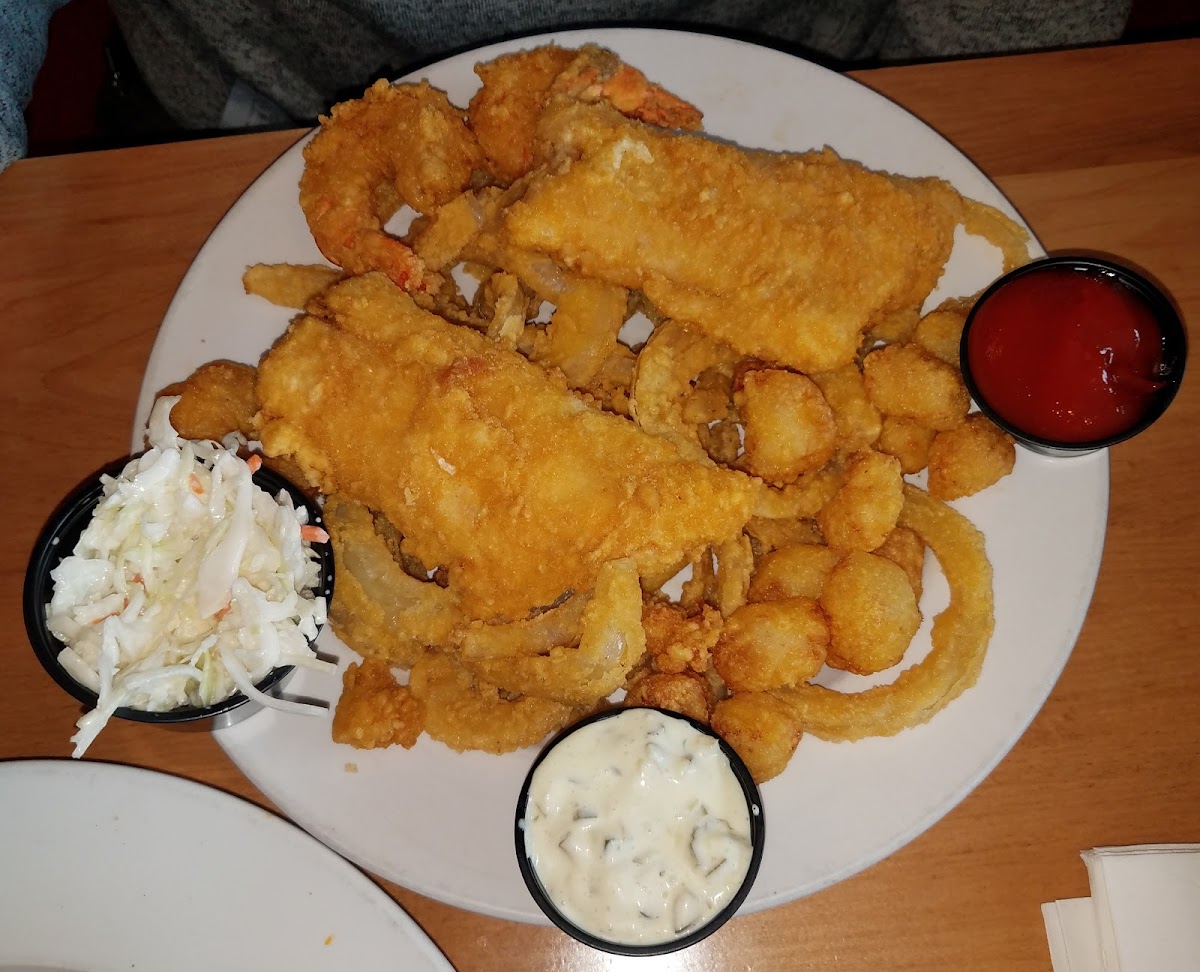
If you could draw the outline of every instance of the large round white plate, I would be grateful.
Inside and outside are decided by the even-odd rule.
[[[101,972],[168,968],[176,972],[277,969],[310,972],[404,968],[416,972],[453,972],[451,965],[411,919],[366,876],[293,825],[251,803],[188,780],[133,767],[63,760],[19,760],[0,765],[0,971],[43,969]]]
[[[995,571],[997,626],[980,683],[927,725],[892,738],[840,745],[805,739],[785,774],[764,786],[769,841],[761,872],[745,908],[754,911],[811,893],[873,864],[927,829],[976,786],[1017,740],[1052,688],[1082,624],[1098,569],[1107,511],[1107,458],[1104,453],[1067,461],[1045,460],[1021,451],[1015,473],[985,493],[957,505],[984,530]],[[247,775],[298,823],[362,866],[424,894],[472,910],[521,921],[543,921],[521,882],[514,858],[511,818],[521,780],[535,753],[459,755],[424,737],[413,750],[359,752],[330,743],[328,723],[266,712],[218,734],[219,742]],[[703,108],[708,132],[752,146],[798,150],[828,144],[847,157],[894,172],[945,177],[965,194],[1014,212],[997,188],[953,146],[903,109],[851,80],[780,52],[712,36],[653,30],[598,30],[533,37],[460,55],[419,72],[464,105],[478,84],[471,65],[506,51],[554,40],[567,46],[593,41],[609,46],[654,79]],[[216,357],[252,362],[284,329],[288,313],[242,293],[239,275],[251,262],[319,261],[296,198],[302,158],[297,146],[279,158],[233,207],[198,255],[168,311],[144,379],[138,414],[144,420],[156,390]],[[973,292],[998,274],[999,256],[980,241],[960,236],[936,298]],[[290,689],[333,701],[341,688],[338,679],[300,671]],[[929,567],[924,605],[927,618],[946,603],[940,573]],[[351,654],[327,631],[320,646],[345,660]],[[928,622],[909,653],[912,661],[928,650]]]

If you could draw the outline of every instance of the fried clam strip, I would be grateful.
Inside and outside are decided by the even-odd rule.
[[[425,83],[394,86],[380,79],[361,98],[335,105],[328,117],[322,117],[319,131],[304,149],[305,168],[301,178],[299,200],[317,246],[325,257],[353,275],[375,270],[385,272],[398,286],[419,291],[437,289],[441,281],[407,245],[386,233],[383,225],[404,203],[423,214],[461,194],[483,163],[483,153],[460,112],[444,94]]]
[[[591,598],[574,597],[568,603],[537,618],[508,625],[474,626],[456,634],[462,663],[476,675],[506,690],[574,705],[591,705],[615,691],[646,651],[646,639],[642,624],[642,594],[636,569],[629,559],[602,566]],[[571,603],[584,601],[581,610]]]
[[[328,614],[333,630],[344,643],[365,657],[382,659],[394,665],[411,665],[421,656],[427,646],[447,643],[452,628],[463,621],[454,593],[431,582],[418,580],[401,569],[385,539],[376,531],[373,515],[366,506],[332,496],[327,502],[323,513],[338,567],[337,588]]]
[[[696,425],[688,421],[686,405],[693,388],[693,379],[709,369],[732,369],[739,356],[726,345],[691,331],[676,322],[668,321],[655,329],[638,356],[635,364],[630,409],[639,426],[647,432],[668,440],[684,454],[703,462],[711,461],[701,442]]]
[[[243,274],[242,281],[246,294],[259,296],[276,305],[294,309],[302,309],[310,300],[345,276],[343,271],[325,265],[263,264],[250,265]]]
[[[920,308],[938,280],[953,246],[954,229],[965,219],[994,238],[1007,217],[967,206],[949,184],[901,179],[840,158],[830,150],[797,154],[751,151],[699,135],[672,132],[630,120],[603,104],[589,105],[553,99],[538,124],[534,157],[546,166],[531,175],[526,193],[506,210],[502,227],[514,244],[551,255],[575,272],[641,291],[663,314],[733,346],[737,351],[804,372],[833,370],[854,360],[863,331],[899,318],[915,327]],[[1012,223],[1014,237],[1024,231]]]
[[[943,569],[950,591],[950,605],[934,619],[931,652],[924,660],[901,673],[892,684],[874,687],[857,694],[841,693],[814,684],[776,690],[770,694],[787,705],[805,731],[826,740],[849,741],[871,736],[889,736],[928,720],[977,681],[994,625],[991,568],[984,549],[983,537],[962,515],[913,486],[905,486],[905,501],[899,524],[913,531],[930,547]]]
[[[408,686],[412,696],[424,704],[424,728],[429,735],[458,751],[477,750],[500,754],[538,743],[549,734],[578,719],[584,713],[583,709],[546,699],[527,697],[510,698],[496,686],[479,678],[450,655],[428,651],[413,665]]]
[[[325,492],[361,502],[386,516],[404,536],[406,548],[425,564],[446,566],[448,583],[471,618],[513,621],[557,600],[565,590],[591,591],[603,564],[628,557],[650,577],[741,531],[754,503],[757,486],[749,476],[692,462],[663,440],[645,433],[628,420],[588,408],[559,379],[473,330],[452,325],[422,310],[382,275],[372,274],[341,282],[321,296],[324,319],[311,314],[295,322],[260,363],[258,388],[264,452],[293,454]]]

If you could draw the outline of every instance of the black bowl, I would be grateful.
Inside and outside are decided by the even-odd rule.
[[[1031,451],[1055,457],[1080,456],[1115,445],[1144,431],[1162,416],[1174,398],[1182,381],[1187,353],[1187,335],[1180,315],[1167,295],[1145,276],[1128,267],[1104,258],[1087,255],[1057,255],[1026,264],[999,278],[981,294],[966,318],[960,341],[960,368],[967,389],[980,410],[994,423]],[[1141,419],[1119,433],[1091,441],[1068,442],[1044,438],[1024,430],[997,411],[981,392],[971,370],[969,344],[971,329],[979,311],[993,295],[1018,278],[1047,270],[1074,270],[1104,277],[1125,287],[1142,302],[1154,317],[1161,331],[1163,346],[1163,359],[1160,377],[1164,385],[1156,391]]]
[[[23,608],[26,631],[38,660],[59,686],[91,710],[97,705],[97,694],[75,680],[57,660],[64,645],[47,628],[45,610],[53,592],[52,570],[73,551],[81,535],[90,522],[95,508],[104,496],[101,475],[118,476],[135,455],[112,463],[86,479],[61,502],[47,522],[34,546],[24,579]],[[218,728],[235,723],[259,710],[242,692],[236,691],[226,699],[205,707],[184,706],[165,711],[150,711],[129,707],[118,707],[114,713],[116,717],[132,721],[157,724],[198,723],[202,720],[211,720],[211,728]],[[291,482],[263,465],[253,476],[254,482],[275,497],[281,489],[289,493],[295,505],[308,509],[310,524],[323,524],[320,507]],[[323,580],[319,593],[330,599],[333,591],[334,561],[331,543],[310,543],[317,555]],[[272,669],[255,687],[268,694],[277,690],[294,669],[291,665]]]
[[[558,928],[582,943],[598,950],[626,956],[652,956],[670,953],[692,946],[714,933],[736,913],[751,890],[760,867],[765,841],[765,818],[761,796],[748,768],[732,747],[709,726],[680,713],[651,706],[633,706],[607,710],[588,717],[564,729],[545,746],[531,767],[522,786],[516,808],[515,841],[517,860],[524,882],[538,906]],[[747,871],[738,890],[726,905],[706,923],[688,934],[662,942],[643,945],[621,943],[599,937],[576,925],[559,910],[544,889],[525,848],[524,821],[528,806],[530,788],[535,772],[550,752],[572,734],[596,722],[621,715],[639,708],[649,709],[686,723],[716,741],[727,758],[746,798],[750,821],[751,857]]]

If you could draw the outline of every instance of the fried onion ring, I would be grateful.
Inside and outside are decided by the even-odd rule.
[[[911,485],[905,487],[905,501],[899,524],[915,532],[933,552],[945,574],[950,592],[950,604],[933,622],[931,653],[921,662],[903,671],[895,682],[850,695],[812,684],[772,692],[774,696],[789,706],[807,732],[827,740],[850,741],[871,736],[889,736],[928,720],[977,681],[994,625],[992,570],[985,553],[983,536],[965,517]]]

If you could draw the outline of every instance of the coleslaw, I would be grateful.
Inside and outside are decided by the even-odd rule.
[[[323,706],[271,697],[254,686],[274,668],[294,665],[333,671],[336,666],[317,658],[310,644],[327,618],[325,598],[314,593],[321,582],[318,560],[306,541],[328,539],[319,527],[308,525],[308,511],[283,490],[275,498],[252,482],[259,458],[248,462],[216,442],[180,439],[168,416],[178,397],[163,397],[155,404],[148,425],[149,450],[128,463],[118,477],[102,476],[104,494],[72,553],[51,572],[54,592],[46,609],[47,627],[64,645],[57,660],[73,678],[98,694],[97,706],[78,720],[73,757],[80,758],[119,706],[158,711],[213,705],[239,691],[265,706],[301,713],[326,713]]]

